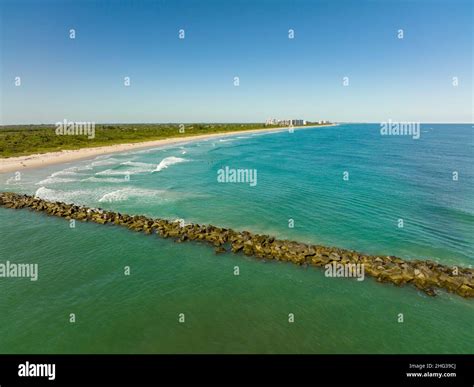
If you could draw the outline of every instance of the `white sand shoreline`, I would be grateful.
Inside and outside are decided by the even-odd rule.
[[[138,149],[157,147],[171,144],[184,143],[214,138],[224,137],[242,134],[248,134],[274,132],[284,131],[288,130],[287,126],[277,128],[269,128],[235,131],[224,133],[216,133],[183,137],[177,137],[143,142],[118,144],[97,147],[83,148],[75,150],[67,150],[7,158],[0,159],[0,173],[15,172],[33,168],[40,168],[55,164],[60,164],[78,160],[86,159],[102,155]],[[293,129],[312,128],[316,128],[330,126],[334,126],[335,124],[329,125],[307,126],[296,127]]]

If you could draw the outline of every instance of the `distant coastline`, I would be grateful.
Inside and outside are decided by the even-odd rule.
[[[71,150],[64,150],[23,156],[4,158],[0,158],[0,173],[14,172],[28,169],[45,167],[51,165],[65,163],[73,161],[91,158],[96,156],[132,150],[153,147],[157,147],[172,144],[216,138],[232,136],[244,133],[255,133],[278,132],[285,131],[289,129],[288,127],[278,127],[274,128],[267,128],[240,130],[235,131],[198,135],[182,136],[142,142],[117,144],[104,146],[83,148]],[[333,126],[338,124],[317,125],[295,126],[294,129],[306,129]]]

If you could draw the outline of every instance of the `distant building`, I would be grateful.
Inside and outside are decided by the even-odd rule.
[[[291,121],[290,119],[291,125],[296,126],[300,126],[304,125],[304,121],[301,119],[292,119]]]
[[[278,125],[278,120],[274,118],[270,118],[266,120],[265,125]]]
[[[273,118],[270,118],[265,121],[265,125],[269,125],[290,126],[301,126],[306,125],[306,121],[302,119],[285,119],[281,120]]]

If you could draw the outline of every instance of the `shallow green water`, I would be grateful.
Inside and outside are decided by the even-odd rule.
[[[474,353],[474,301],[443,293],[432,299],[410,287],[400,288],[366,279],[362,282],[324,277],[324,271],[228,254],[216,256],[211,248],[194,243],[181,244],[111,226],[79,223],[72,230],[66,220],[30,212],[0,208],[0,261],[39,263],[39,279],[35,283],[24,278],[0,278],[0,352],[5,353],[360,353]],[[4,175],[2,190],[33,193],[48,199],[69,201],[116,210],[252,230],[292,239],[339,246],[367,252],[429,258],[451,264],[472,265],[474,203],[471,126],[428,125],[419,141],[406,138],[383,138],[377,134],[377,126],[349,125],[333,128],[254,136],[244,135],[169,148],[124,154],[23,173],[20,182]],[[216,171],[223,166],[258,169],[258,186],[216,183]],[[165,168],[156,168],[167,156],[184,159]],[[460,181],[452,182],[451,171],[459,171]],[[396,227],[399,217],[406,221],[403,229]],[[288,228],[288,218],[295,219],[295,229]],[[76,323],[69,323],[69,313],[76,313]],[[343,170],[350,173],[349,182],[342,179]],[[185,323],[178,323],[179,313],[185,313]],[[124,266],[131,266],[131,275],[124,275]],[[295,323],[288,323],[288,314],[294,313]],[[404,323],[397,322],[399,313],[403,313]],[[234,275],[235,266],[239,267],[240,275]]]

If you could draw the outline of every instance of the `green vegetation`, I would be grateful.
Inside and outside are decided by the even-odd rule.
[[[108,124],[95,126],[95,136],[92,140],[85,135],[56,135],[55,125],[28,125],[6,126],[0,127],[0,158],[10,157],[64,150],[76,149],[126,143],[131,143],[163,139],[174,137],[181,137],[217,133],[223,133],[232,131],[257,129],[263,127],[263,123],[241,124],[217,124],[169,124]]]
[[[234,131],[278,127],[276,126],[265,126],[261,123],[247,123],[243,124],[235,123],[224,124],[220,123],[196,124],[99,124],[95,126],[95,138],[90,138],[86,135],[57,135],[55,125],[24,125],[0,126],[0,158],[19,156],[63,150],[68,150],[117,144],[141,142],[169,138],[184,137],[216,133],[224,133]],[[308,126],[317,126],[317,123],[308,123]]]

